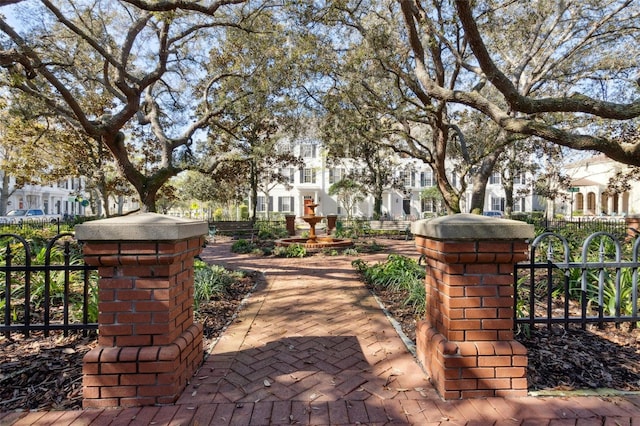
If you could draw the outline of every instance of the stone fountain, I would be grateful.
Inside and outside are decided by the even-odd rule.
[[[316,234],[315,229],[316,224],[322,221],[326,217],[322,216],[317,216],[315,213],[315,209],[319,204],[312,203],[305,206],[310,209],[310,213],[306,214],[301,218],[310,225],[309,237],[306,243],[317,243],[317,238]]]
[[[354,244],[350,239],[339,239],[331,237],[329,234],[320,237],[316,235],[316,225],[323,220],[326,216],[317,216],[315,213],[315,208],[319,205],[315,203],[312,203],[305,206],[311,209],[309,213],[300,217],[310,226],[308,238],[297,238],[295,237],[276,240],[276,245],[286,247],[295,244],[303,245],[307,249],[340,248],[350,247]]]

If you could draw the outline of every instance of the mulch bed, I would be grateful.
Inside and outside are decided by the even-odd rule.
[[[520,333],[516,337],[528,350],[528,368],[527,375],[529,391],[548,392],[593,389],[610,389],[618,391],[640,391],[640,329],[630,328],[628,324],[616,326],[609,324],[601,328],[590,324],[585,331],[575,327],[568,330],[558,327],[549,330],[541,327],[528,333]],[[408,308],[402,304],[408,295],[402,293],[385,291],[377,288],[369,288],[376,294],[393,316],[401,325],[406,335],[415,342],[416,319]]]
[[[34,332],[28,339],[19,334],[13,334],[11,340],[0,336],[0,411],[25,410],[69,410],[82,408],[82,358],[90,350],[97,345],[96,334],[86,337],[76,334],[65,337],[58,333],[45,338],[41,332]],[[208,348],[212,342],[222,334],[237,312],[242,300],[254,287],[260,278],[260,274],[250,274],[240,281],[223,296],[201,304],[199,313],[195,315],[195,321],[204,324],[204,348]]]

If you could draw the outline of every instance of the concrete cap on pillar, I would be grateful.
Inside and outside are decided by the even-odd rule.
[[[412,223],[411,231],[413,234],[439,240],[521,240],[533,238],[535,235],[534,226],[520,221],[489,217],[480,215],[465,213],[439,217],[434,219],[419,220]]]
[[[117,241],[121,240],[130,241],[170,241],[181,240],[208,234],[208,226],[206,222],[163,215],[155,213],[140,213],[87,222],[76,226],[75,230],[76,238],[80,241]]]

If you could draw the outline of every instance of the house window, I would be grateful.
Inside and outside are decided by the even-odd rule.
[[[435,200],[431,199],[422,199],[421,202],[421,208],[422,212],[426,212],[435,213],[437,210]]]
[[[505,198],[501,197],[493,197],[492,195],[491,200],[491,210],[498,211],[504,211]]]
[[[431,170],[427,171],[421,172],[420,179],[420,183],[421,187],[430,187],[434,186],[434,179],[433,172],[434,171]]]
[[[306,158],[316,158],[317,150],[317,145],[313,144],[302,144],[300,147],[301,157]]]
[[[523,197],[519,197],[514,200],[513,211],[516,212],[525,212],[525,198]]]
[[[329,184],[333,184],[340,181],[345,178],[346,172],[345,174],[345,169],[339,168],[333,168],[329,170]]]
[[[276,147],[277,152],[281,154],[292,154],[294,151],[294,144],[289,140],[285,141],[280,141]]]
[[[501,184],[501,176],[499,172],[493,172],[491,176],[490,175],[489,183],[498,185]]]
[[[279,197],[278,198],[278,211],[281,212],[293,212],[294,198],[295,197],[281,196]]]
[[[258,196],[257,205],[256,204],[256,209],[258,212],[262,212],[273,211],[273,196],[269,196],[268,198],[264,196]]]
[[[316,183],[316,174],[313,168],[305,168],[301,170],[301,183]]]
[[[458,178],[456,174],[454,173],[455,174],[451,174],[450,179],[450,183],[452,187],[456,188],[458,185]]]
[[[575,209],[578,210],[584,210],[584,196],[583,194],[578,192],[579,193],[575,193]]]
[[[527,182],[523,173],[517,173],[514,178],[513,181],[514,184],[524,184]]]
[[[591,214],[595,214],[596,208],[596,194],[593,192],[589,192],[587,195],[587,209]]]
[[[258,196],[257,201],[256,210],[259,212],[265,212],[267,208],[266,199],[266,197],[264,196]]]
[[[288,183],[293,184],[295,183],[295,172],[293,168],[284,168],[282,169],[281,170],[281,174],[287,179]]]
[[[415,176],[413,172],[408,172],[402,171],[404,172],[400,172],[400,179],[405,187],[414,187],[415,185]]]

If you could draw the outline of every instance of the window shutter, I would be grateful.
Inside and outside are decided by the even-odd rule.
[[[278,197],[278,211],[281,212],[282,212],[282,197]]]
[[[289,210],[290,212],[294,212],[295,211],[294,206],[294,198],[295,197],[291,196],[289,202]]]
[[[273,197],[274,196],[269,196],[268,203],[268,211],[274,212],[272,211],[274,211],[273,206],[274,208]]]

